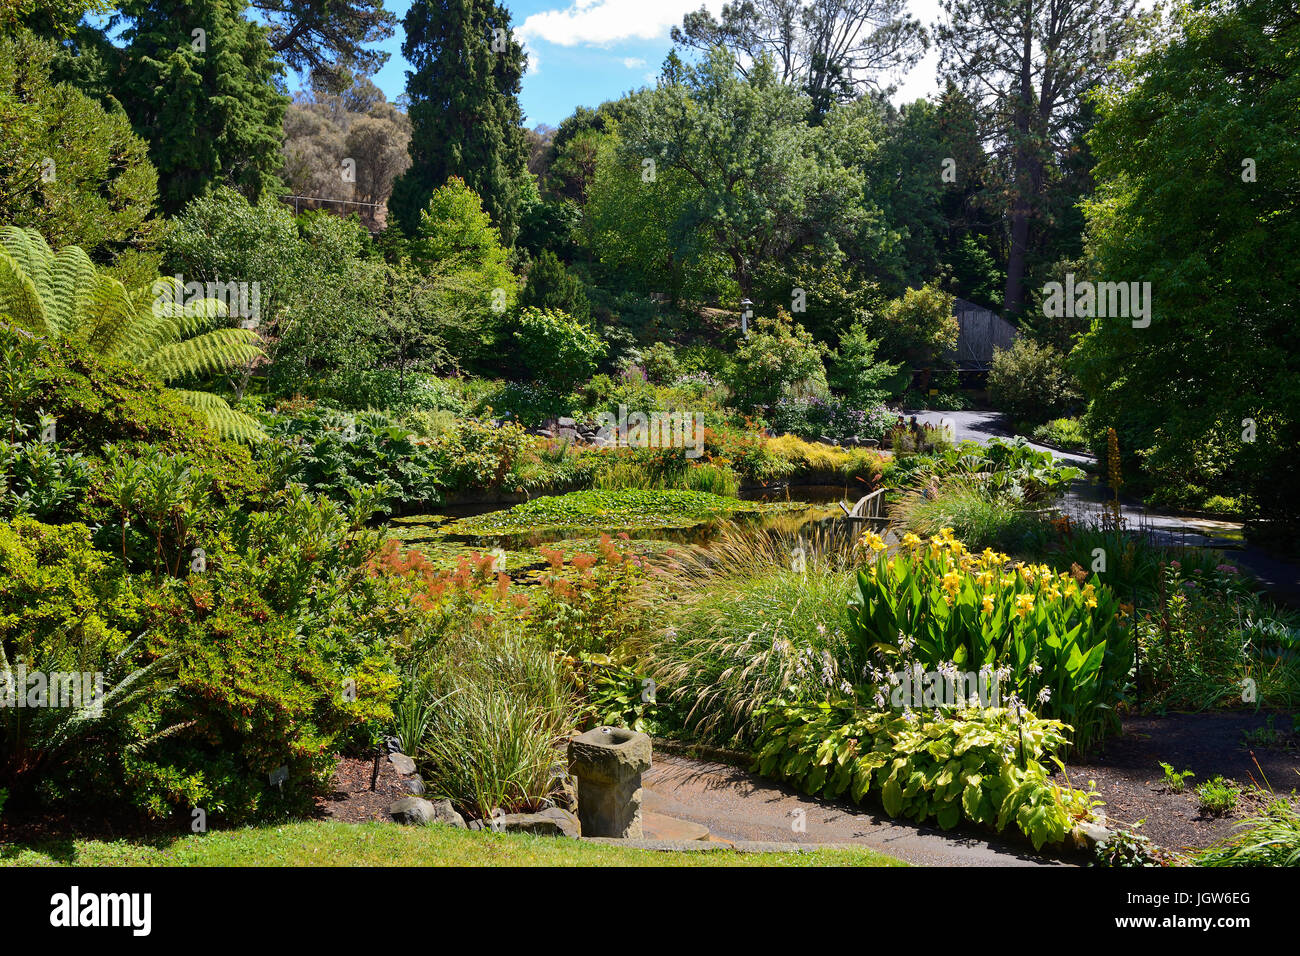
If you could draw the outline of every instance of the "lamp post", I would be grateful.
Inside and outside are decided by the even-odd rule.
[[[741,315],[741,322],[742,334],[747,336],[748,332],[748,320],[752,312],[753,302],[747,298],[742,298],[740,305],[742,310]]]

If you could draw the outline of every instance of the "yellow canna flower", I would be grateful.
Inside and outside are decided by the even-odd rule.
[[[985,595],[982,600],[982,611],[985,613],[990,613],[993,611],[994,603],[993,599],[991,595]]]
[[[1023,619],[1034,608],[1034,600],[1032,595],[1023,594],[1016,597],[1016,614]]]

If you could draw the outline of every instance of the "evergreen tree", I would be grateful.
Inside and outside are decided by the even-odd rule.
[[[112,90],[127,111],[138,134],[150,142],[150,157],[159,173],[162,209],[173,214],[189,200],[225,183],[254,201],[279,184],[275,174],[281,166],[282,119],[289,99],[283,93],[282,65],[275,60],[264,28],[245,19],[245,0],[126,0],[121,9],[129,23]]]
[[[520,297],[520,304],[525,307],[534,307],[544,310],[558,310],[584,321],[590,317],[590,305],[578,279],[569,273],[553,252],[545,249],[532,265]]]
[[[507,246],[512,246],[518,230],[521,200],[520,183],[526,174],[527,148],[517,96],[525,64],[523,50],[509,33],[509,11],[491,0],[415,0],[404,20],[406,36],[402,52],[415,69],[408,73],[409,114],[412,122],[411,167],[396,184],[390,207],[406,232],[414,233],[434,191],[457,175],[481,198],[483,205]]]

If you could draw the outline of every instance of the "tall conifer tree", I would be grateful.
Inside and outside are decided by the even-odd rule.
[[[521,47],[511,34],[509,10],[492,0],[415,0],[404,20],[406,36],[402,52],[414,68],[408,75],[409,114],[414,128],[410,147],[412,166],[396,184],[390,206],[405,231],[414,234],[432,193],[456,175],[481,197],[483,205],[507,245],[512,245],[517,234],[521,200],[520,182],[526,174],[527,148],[517,96],[526,61]]]

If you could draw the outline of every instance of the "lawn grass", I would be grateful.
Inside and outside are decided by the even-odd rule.
[[[743,854],[724,849],[707,852],[660,852],[591,843],[573,839],[466,831],[443,826],[407,827],[381,823],[357,824],[306,822],[283,825],[241,829],[146,842],[82,840],[53,841],[30,845],[0,845],[0,866],[568,866],[898,866],[906,864],[865,848],[821,849],[815,851]]]

